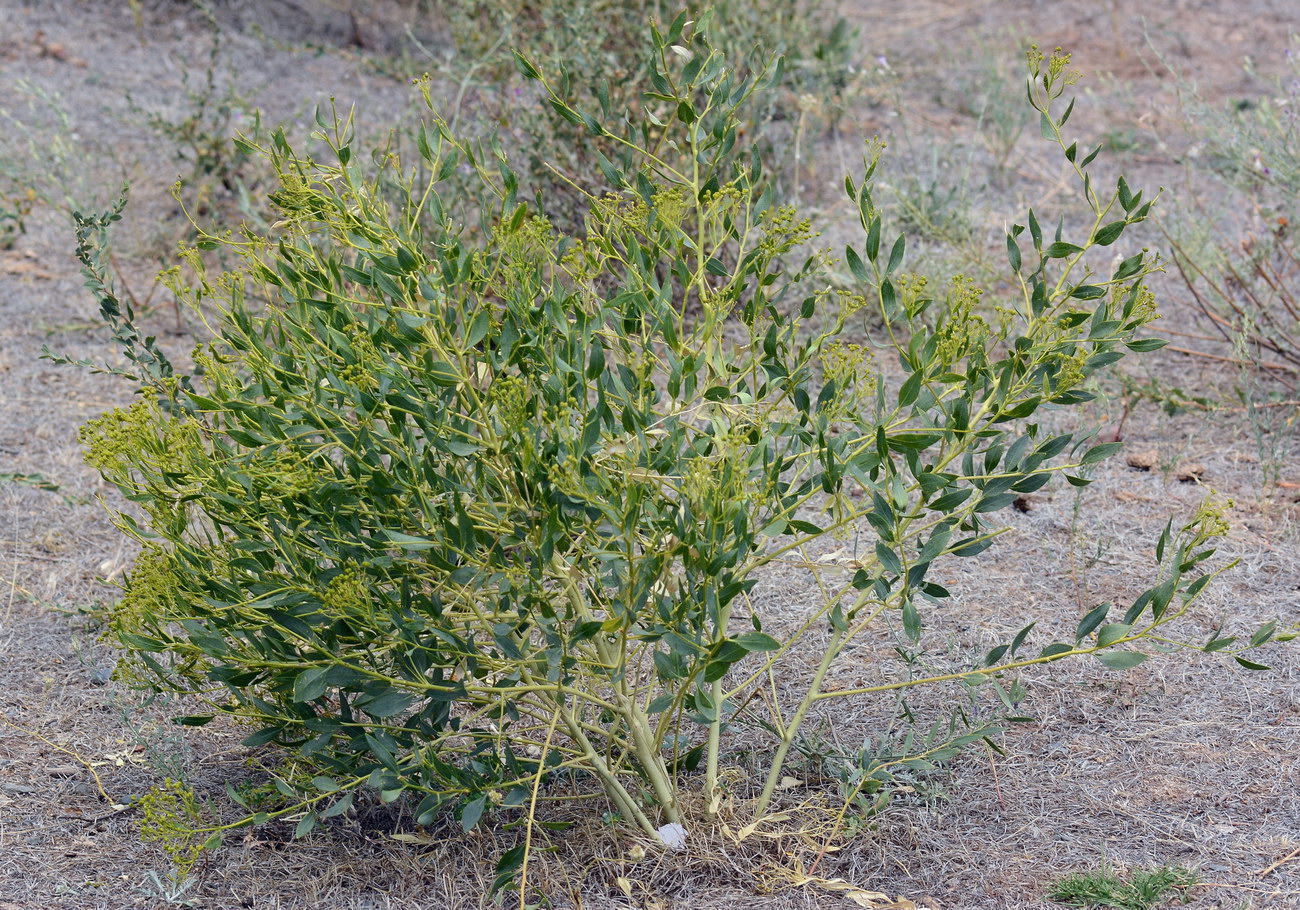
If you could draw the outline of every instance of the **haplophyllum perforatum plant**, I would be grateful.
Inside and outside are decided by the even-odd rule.
[[[1137,335],[1156,314],[1143,280],[1156,264],[1141,250],[1100,276],[1088,264],[1151,209],[1124,181],[1103,198],[1061,132],[1067,57],[1030,55],[1030,98],[1078,177],[1089,217],[1078,243],[1046,238],[1034,214],[1008,232],[1008,257],[1018,294],[986,322],[974,284],[957,275],[940,296],[901,271],[906,242],[887,243],[870,188],[878,156],[845,188],[860,212],[866,242],[844,253],[862,294],[832,286],[824,251],[802,256],[813,227],[765,189],[760,159],[741,150],[738,106],[780,81],[780,62],[734,66],[711,49],[708,18],[690,26],[682,16],[664,33],[651,28],[652,72],[642,119],[617,124],[572,107],[525,58],[518,61],[559,115],[613,142],[581,236],[562,236],[525,200],[503,149],[460,140],[436,113],[416,134],[413,162],[385,150],[370,171],[354,159],[348,122],[319,120],[333,164],[297,153],[279,132],[265,148],[244,142],[277,170],[279,222],[266,232],[200,236],[199,248],[220,248],[234,266],[214,276],[197,249],[182,252],[193,279],[168,279],[212,334],[191,376],[177,377],[151,338],[142,341],[98,265],[96,238],[108,221],[86,220],[82,263],[146,396],[87,425],[88,460],[140,507],[145,518],[119,514],[121,528],[147,545],[112,619],[139,681],[202,698],[213,712],[182,719],[199,726],[221,712],[253,726],[248,745],[278,743],[317,773],[279,780],[290,806],[245,821],[296,814],[299,834],[348,809],[362,786],[389,802],[410,795],[419,824],[452,810],[467,831],[490,811],[528,810],[525,841],[502,860],[507,879],[525,863],[538,801],[566,798],[547,781],[597,779],[620,818],[659,843],[686,830],[678,790],[701,763],[707,805],[716,802],[728,726],[750,697],[767,699],[776,748],[749,811],[764,818],[810,712],[826,703],[1091,654],[1118,669],[1141,661],[1131,642],[1175,643],[1169,631],[1215,573],[1197,574],[1223,524],[1213,502],[1159,542],[1162,579],[1113,622],[1104,604],[1081,621],[1074,638],[1026,655],[1030,625],[973,669],[830,692],[824,683],[837,658],[875,622],[897,619],[913,646],[921,641],[925,605],[949,593],[927,576],[936,559],[979,555],[999,534],[988,517],[1063,471],[1069,480],[1116,448],[1044,431],[1029,419],[1040,409],[1087,402],[1086,380],[1127,353],[1158,346]],[[792,559],[808,566],[821,604],[781,641],[769,634],[751,589],[771,566]],[[867,307],[877,311],[907,377],[888,391],[868,352],[842,337]],[[826,632],[819,661],[794,705],[761,694],[794,663],[813,629]],[[810,558],[821,540],[866,527],[876,541],[847,568]],[[469,208],[482,219],[474,242],[450,212]],[[1214,637],[1204,649],[1238,651],[1235,640]]]

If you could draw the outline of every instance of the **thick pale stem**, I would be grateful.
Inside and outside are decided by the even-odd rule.
[[[569,710],[564,710],[565,724],[569,734],[585,753],[594,773],[600,778],[606,792],[628,819],[635,822],[643,831],[653,837],[659,836],[656,828],[605,762],[603,757],[595,748],[585,734],[576,716]]]
[[[706,764],[705,792],[709,814],[713,814],[715,796],[717,787],[720,740],[723,712],[723,703],[725,695],[722,678],[713,681],[711,695],[716,713],[715,718],[710,724],[708,734]],[[730,616],[730,607],[723,607],[720,613],[718,627],[714,632],[725,640]]]
[[[830,667],[838,655],[844,640],[845,632],[837,631],[832,635],[821,661],[818,666],[809,688],[790,721],[772,762],[764,787],[754,811],[756,817],[764,815],[779,782],[787,755],[809,710],[818,699],[821,686]]]
[[[645,775],[655,792],[656,798],[668,821],[675,823],[681,822],[676,800],[676,792],[666,767],[658,751],[646,717],[637,708],[634,701],[629,699],[629,704],[625,711],[625,718],[632,733],[633,745]]]
[[[705,793],[708,801],[707,811],[711,814],[715,814],[714,809],[715,805],[714,798],[717,789],[719,752],[720,748],[721,714],[721,705],[724,694],[721,680],[713,682],[712,697],[718,710],[718,717],[710,725],[708,733],[706,767]]]
[[[616,686],[618,710],[626,722],[631,733],[633,749],[646,779],[654,790],[657,802],[670,822],[679,822],[680,818],[676,802],[676,794],[665,765],[657,750],[655,740],[646,717],[640,710],[635,697],[629,690],[625,675]],[[592,757],[593,765],[605,768],[604,773],[597,771],[609,792],[617,799],[627,801],[627,807],[636,812],[638,823],[655,835],[656,830],[625,789],[609,771],[602,758],[583,733],[582,744]],[[603,638],[603,634],[598,634],[595,639],[598,655],[606,667],[622,669],[622,654]],[[594,619],[572,571],[566,571],[570,599],[580,616],[588,620]],[[571,727],[582,729],[575,716]]]

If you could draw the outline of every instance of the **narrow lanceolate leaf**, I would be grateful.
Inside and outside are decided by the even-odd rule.
[[[1084,617],[1079,624],[1075,634],[1075,642],[1080,642],[1089,635],[1102,624],[1113,606],[1113,602],[1106,602],[1097,606]]]
[[[526,78],[532,80],[536,80],[540,78],[540,73],[532,63],[521,53],[516,49],[513,54],[516,65],[520,73]]]
[[[1043,253],[1048,259],[1065,258],[1082,252],[1083,248],[1077,245],[1062,241],[1058,241],[1049,245]]]
[[[895,242],[892,248],[886,269],[886,274],[893,274],[902,263],[904,258],[906,246],[906,235],[900,235]]]
[[[846,261],[854,277],[860,281],[866,283],[871,282],[871,276],[863,261],[855,249],[851,246],[846,246],[845,253]]]
[[[1122,220],[1109,223],[1099,228],[1093,238],[1093,242],[1099,246],[1108,246],[1112,244],[1120,237],[1127,226],[1127,222]]]
[[[1117,650],[1099,652],[1095,655],[1102,664],[1111,669],[1121,670],[1130,669],[1142,663],[1147,659],[1147,655],[1134,651]]]
[[[757,631],[744,632],[732,640],[747,651],[772,651],[779,650],[781,646],[779,642],[771,636]]]
[[[409,535],[395,531],[387,530],[383,532],[391,542],[404,549],[413,550],[424,550],[431,549],[439,545],[437,541]]]
[[[1117,452],[1123,448],[1123,443],[1117,442],[1112,443],[1106,443],[1097,445],[1089,449],[1080,460],[1080,465],[1090,465],[1098,463],[1104,460]]]

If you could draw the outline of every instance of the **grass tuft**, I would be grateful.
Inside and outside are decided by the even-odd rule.
[[[1098,870],[1073,874],[1057,881],[1048,895],[1050,900],[1078,907],[1104,907],[1122,910],[1151,910],[1176,897],[1185,903],[1190,899],[1186,890],[1199,882],[1196,871],[1180,866],[1161,866],[1149,869],[1134,870],[1127,882],[1113,870],[1104,865]]]

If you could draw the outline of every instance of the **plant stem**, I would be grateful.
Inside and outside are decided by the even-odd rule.
[[[712,683],[711,695],[716,713],[709,727],[707,745],[705,790],[709,814],[713,814],[713,800],[717,787],[720,740],[723,713],[724,691],[722,677]],[[725,641],[731,611],[729,605],[721,608],[715,635]]]
[[[780,779],[786,757],[804,719],[818,697],[824,678],[838,654],[843,643],[845,633],[838,630],[832,635],[807,692],[804,696],[786,729],[771,765],[764,787],[754,811],[754,817],[760,817],[765,813]]]
[[[613,773],[587,737],[571,708],[566,707],[563,711],[564,721],[570,735],[584,751],[594,773],[599,777],[607,793],[627,818],[633,821],[646,833],[655,838],[659,837],[656,828]]]
[[[624,715],[632,734],[633,746],[645,776],[654,790],[659,804],[669,822],[680,823],[680,816],[677,805],[675,789],[649,728],[648,719],[639,709],[633,699],[629,698]]]

